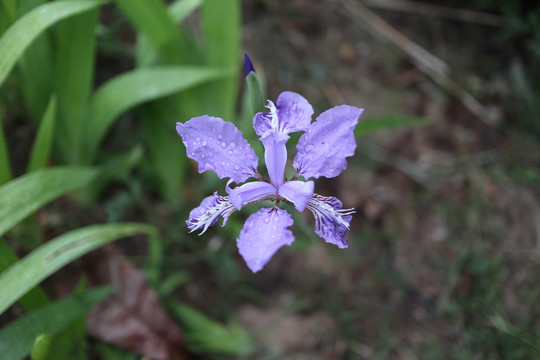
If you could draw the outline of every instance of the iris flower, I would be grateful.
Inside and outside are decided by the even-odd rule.
[[[315,233],[327,242],[344,249],[349,245],[345,235],[349,227],[354,209],[342,209],[342,202],[335,197],[322,196],[314,193],[314,182],[309,179],[322,177],[334,178],[347,168],[346,158],[353,155],[356,147],[353,131],[363,110],[352,106],[344,105],[334,107],[322,113],[312,123],[313,108],[301,95],[291,92],[282,92],[275,103],[269,100],[267,106],[268,112],[255,114],[252,124],[265,149],[265,159],[269,180],[265,179],[257,170],[258,158],[254,151],[234,124],[219,118],[206,115],[194,118],[184,123],[178,123],[176,128],[186,148],[187,156],[198,162],[198,172],[214,171],[219,178],[229,178],[226,188],[227,196],[220,196],[217,192],[205,198],[198,207],[192,210],[186,223],[190,231],[202,230],[201,234],[216,223],[221,215],[223,227],[232,213],[248,205],[267,200],[274,201],[274,207],[262,208],[248,217],[237,239],[237,246],[248,267],[254,272],[260,271],[280,247],[293,244],[294,236],[288,228],[293,225],[292,217],[287,211],[279,208],[280,201],[290,201],[300,213],[307,208],[313,213],[315,220]],[[286,179],[285,170],[287,159],[286,143],[291,132],[303,132],[296,147],[297,151],[292,164],[297,173],[290,179]],[[244,182],[252,177],[254,181]],[[231,189],[233,183],[238,184]]]

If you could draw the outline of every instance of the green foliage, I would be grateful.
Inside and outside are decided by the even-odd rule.
[[[0,114],[0,186],[9,181],[12,177],[9,158],[6,145],[4,133],[2,124],[1,113]]]
[[[380,131],[389,130],[395,128],[417,126],[425,126],[430,124],[429,120],[425,118],[417,117],[389,116],[384,116],[386,117],[371,118],[364,120],[360,120],[354,131],[355,137],[357,138],[368,135],[375,132]]]
[[[110,293],[110,289],[105,288],[95,290],[86,292],[85,294],[65,298],[42,307],[17,320],[0,330],[0,352],[5,359],[19,359],[25,357],[32,351],[32,355],[33,359],[45,359],[49,358],[48,352],[52,336],[58,333],[82,316],[90,308],[104,299]]]
[[[52,97],[41,122],[39,128],[31,153],[28,166],[27,171],[30,172],[43,168],[47,165],[51,151],[55,128],[56,110],[56,101],[55,97]]]

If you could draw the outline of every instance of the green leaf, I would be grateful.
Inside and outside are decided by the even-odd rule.
[[[12,179],[12,173],[11,171],[9,157],[5,140],[4,133],[2,125],[1,112],[0,114],[0,186]]]
[[[241,59],[240,44],[241,15],[240,2],[237,0],[204,0],[202,8],[202,18],[205,43],[204,44],[205,54],[208,66],[219,67],[230,71],[230,76],[225,79],[215,81],[208,85],[207,93],[215,94],[216,98],[212,99],[210,111],[215,115],[227,119],[233,119],[235,111],[236,100],[238,95],[238,79]]]
[[[115,0],[121,9],[125,14],[134,24],[139,31],[148,39],[149,43],[153,45],[156,50],[161,50],[169,62],[176,63],[185,62],[190,56],[190,52],[188,48],[187,43],[168,12],[163,2],[159,0]]]
[[[44,306],[19,319],[0,330],[0,353],[4,359],[20,359],[28,355],[32,349],[37,338],[39,344],[46,349],[45,339],[39,336],[43,334],[50,335],[55,335],[67,326],[85,314],[87,310],[104,299],[110,293],[110,289],[106,288],[100,288],[100,289],[89,291],[81,295],[69,297]],[[40,343],[40,337],[43,342]]]
[[[180,66],[172,67],[147,68],[133,71],[118,76],[103,85],[95,94],[91,100],[90,107],[90,120],[86,127],[87,161],[92,161],[95,152],[106,132],[117,116],[130,108],[145,102],[159,98],[226,75],[223,71],[205,67]]]
[[[173,303],[170,308],[172,312],[180,321],[184,325],[185,334],[191,349],[201,352],[216,352],[224,354],[246,356],[252,353],[254,348],[252,338],[242,325],[236,321],[232,320],[225,326],[211,319],[189,306],[178,303]]]
[[[85,112],[93,82],[94,64],[95,60],[96,28],[98,16],[97,8],[72,17],[57,25],[56,34],[57,49],[54,74],[55,90],[58,101],[57,140],[61,153],[62,159],[69,164],[80,164],[80,158],[83,146],[81,139],[83,132],[83,116]]]
[[[53,336],[49,334],[43,334],[38,337],[31,352],[31,360],[55,360],[59,359],[80,360],[86,359],[86,353],[84,344],[86,336],[86,324],[84,316],[82,316]]]
[[[156,230],[148,225],[132,223],[125,223],[121,224],[110,224],[90,226],[71,231],[55,238],[35,250],[0,275],[0,287],[2,291],[0,295],[0,315],[19,298],[30,289],[67,264],[100,246],[118,239],[140,233],[153,234]]]
[[[431,123],[428,119],[419,117],[384,116],[386,117],[369,118],[371,119],[362,120],[358,123],[354,131],[355,138],[358,138],[379,131],[402,127],[423,126],[429,125]]]
[[[38,132],[34,142],[28,166],[27,172],[31,172],[46,167],[50,155],[55,126],[56,112],[56,98],[53,96],[50,100],[42,120],[41,120]]]
[[[41,33],[46,29],[55,23],[63,19],[99,6],[101,2],[95,1],[77,0],[71,1],[60,1],[44,4],[34,9],[22,17],[5,32],[0,39],[0,72],[0,85],[2,84],[12,68],[29,44]]]
[[[22,305],[25,310],[29,311],[37,308],[49,302],[49,298],[42,289],[38,285],[32,289],[25,295],[19,299],[20,304]],[[4,240],[0,238],[0,273],[1,273],[17,262],[19,260],[16,254],[8,244]]]
[[[175,23],[180,23],[188,16],[193,12],[200,7],[204,0],[178,0],[171,4],[168,9],[169,13],[173,19]]]
[[[67,192],[83,186],[93,179],[97,175],[97,171],[91,168],[85,167],[58,167],[56,168],[39,170],[23,176],[14,180],[0,187],[0,236],[15,225],[20,221],[31,214],[40,207],[50,201]]]

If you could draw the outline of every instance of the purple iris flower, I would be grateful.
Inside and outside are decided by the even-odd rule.
[[[176,128],[186,148],[187,156],[198,162],[199,173],[211,170],[220,178],[230,178],[226,187],[227,196],[220,196],[216,192],[203,200],[199,207],[192,210],[186,223],[191,231],[202,230],[201,234],[216,223],[221,215],[223,227],[232,213],[247,205],[266,200],[275,201],[272,208],[263,208],[248,217],[237,241],[239,252],[253,272],[260,271],[282,245],[291,245],[294,240],[292,232],[288,229],[293,223],[291,215],[286,211],[279,208],[280,201],[290,201],[300,213],[307,207],[315,216],[315,232],[327,242],[344,249],[349,245],[345,236],[355,209],[342,209],[342,203],[335,197],[326,197],[314,193],[314,182],[308,179],[321,177],[331,178],[340,174],[347,167],[346,158],[353,155],[356,147],[353,131],[363,110],[352,106],[341,105],[322,112],[312,124],[313,107],[301,95],[291,92],[282,92],[275,103],[268,101],[269,112],[255,114],[253,121],[254,128],[264,146],[269,182],[257,171],[258,159],[254,151],[233,123],[206,115],[194,118],[184,123],[178,123]],[[289,181],[285,177],[287,154],[286,143],[291,132],[304,131],[297,145],[297,152],[292,164],[297,173]],[[231,188],[231,183],[244,184]],[[243,183],[253,177],[255,181]],[[297,180],[304,177],[307,181]]]

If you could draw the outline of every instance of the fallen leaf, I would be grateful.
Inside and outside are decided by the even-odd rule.
[[[114,290],[113,295],[89,312],[87,316],[87,328],[90,335],[100,340],[156,360],[175,360],[186,359],[185,352],[185,345],[181,331],[165,311],[157,295],[150,287],[141,271],[131,264],[125,256],[110,245],[99,249],[88,256],[86,268],[90,285],[111,284]]]

